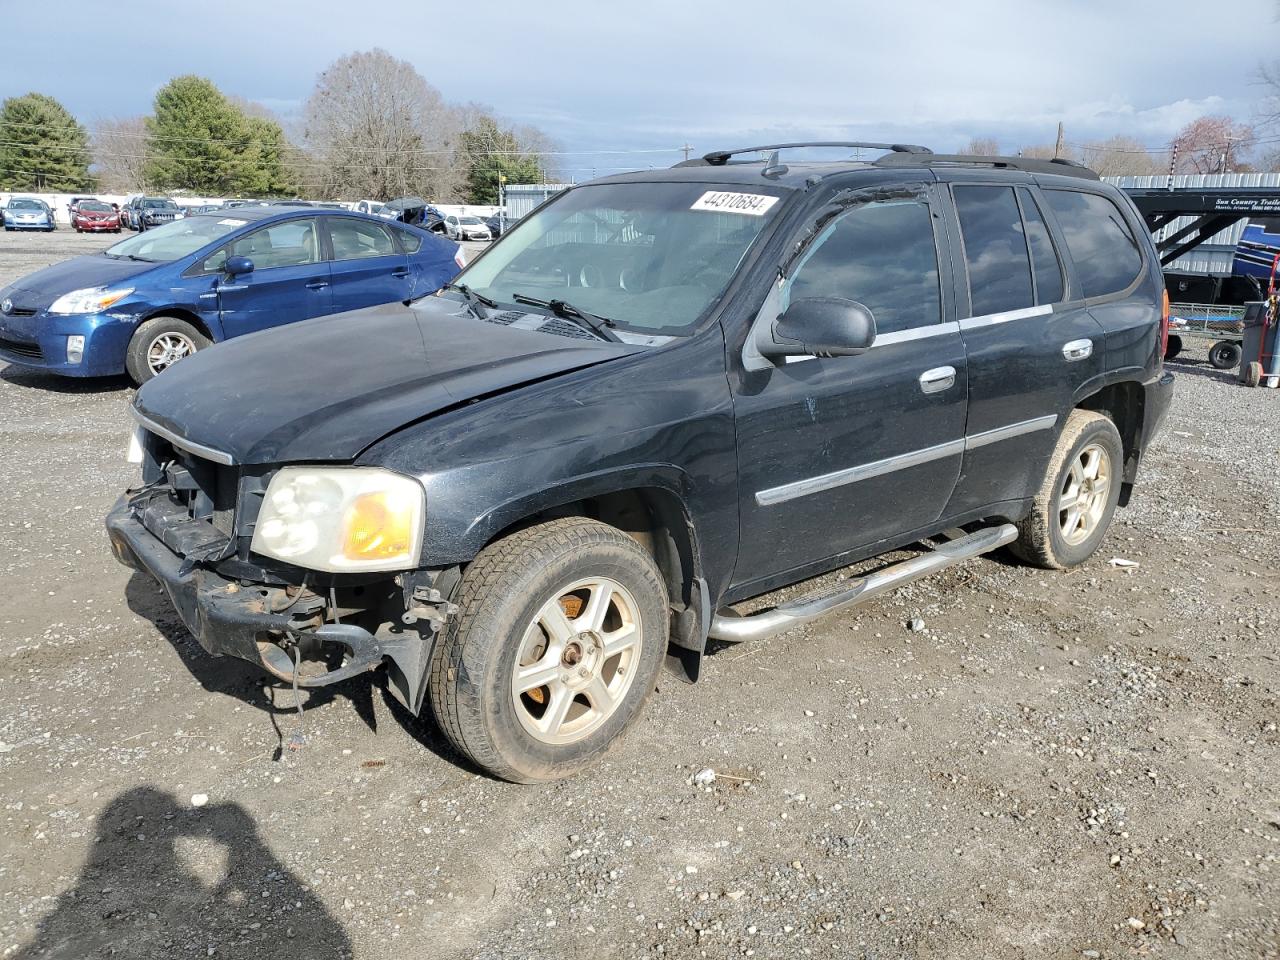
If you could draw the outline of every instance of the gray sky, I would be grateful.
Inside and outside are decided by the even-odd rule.
[[[570,152],[560,163],[576,180],[625,166],[666,165],[675,153],[604,154],[585,151],[673,148],[689,141],[697,152],[776,139],[893,139],[952,149],[976,135],[994,135],[1006,149],[1052,141],[1060,119],[1070,143],[1128,133],[1148,145],[1164,144],[1181,125],[1203,113],[1225,113],[1248,121],[1262,93],[1254,79],[1260,61],[1280,56],[1276,0],[1130,2],[991,0],[980,3],[810,3],[803,0],[656,0],[621,5],[593,0],[546,0],[537,4],[499,0],[308,0],[220,0],[199,6],[170,0],[60,0],[55,4],[4,0],[0,34],[40,40],[6,45],[0,64],[0,97],[37,90],[57,97],[84,122],[148,112],[154,92],[173,75],[206,75],[227,92],[262,102],[286,117],[297,112],[320,70],[342,53],[379,46],[410,62],[451,101],[485,102],[507,119],[539,125]],[[112,44],[115,61],[105,68],[73,53],[75,40],[98,36]]]

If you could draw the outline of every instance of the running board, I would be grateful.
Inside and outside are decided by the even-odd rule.
[[[845,581],[785,602],[774,608],[744,617],[728,608],[718,611],[712,620],[708,636],[722,641],[735,642],[761,639],[812,621],[826,614],[864,602],[891,590],[1012,542],[1019,533],[1013,524],[1004,524],[963,535],[940,545],[930,552],[851,581]]]

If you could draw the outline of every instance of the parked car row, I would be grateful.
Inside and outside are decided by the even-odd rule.
[[[56,222],[52,208],[42,200],[37,198],[16,196],[11,198],[0,213],[5,231],[24,230],[38,230],[51,232],[56,229]]]

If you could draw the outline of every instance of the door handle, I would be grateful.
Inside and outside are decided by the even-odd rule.
[[[409,272],[407,268],[398,268],[392,271],[391,276],[397,278],[406,278],[409,276]]]
[[[233,292],[246,290],[249,288],[247,284],[219,284],[218,289],[217,287],[219,293],[228,292]]]
[[[956,370],[951,366],[944,366],[924,371],[917,380],[923,393],[930,394],[945,391],[955,384]]]
[[[315,279],[306,283],[306,288],[313,290],[320,290],[329,286],[329,282],[327,280]]]
[[[1062,348],[1062,353],[1065,359],[1069,362],[1079,361],[1090,357],[1093,351],[1093,341],[1090,339],[1080,339],[1066,342]]]

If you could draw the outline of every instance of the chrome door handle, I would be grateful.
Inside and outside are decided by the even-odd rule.
[[[1062,348],[1062,353],[1064,357],[1068,362],[1072,362],[1086,359],[1092,355],[1093,349],[1093,341],[1090,339],[1079,339],[1065,343]]]
[[[919,376],[918,380],[921,390],[927,394],[937,393],[948,389],[955,384],[956,370],[951,366],[943,366],[925,371]]]

